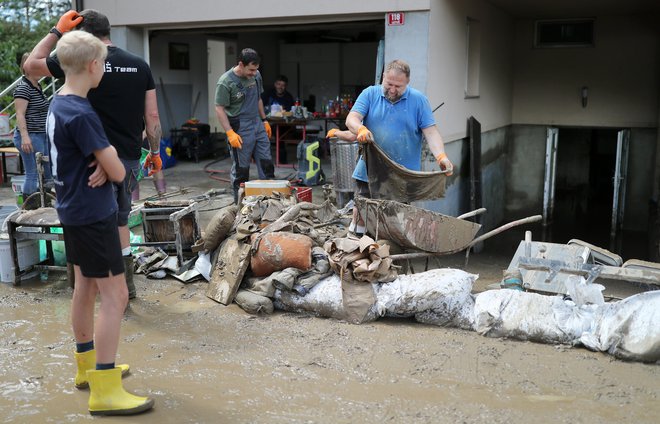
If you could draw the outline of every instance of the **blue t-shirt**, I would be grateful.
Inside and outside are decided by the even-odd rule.
[[[420,92],[414,88],[408,87],[401,98],[393,104],[383,96],[383,85],[375,85],[367,88],[359,95],[352,109],[364,117],[363,123],[372,133],[377,144],[392,160],[409,169],[415,171],[421,170],[422,130],[436,124],[427,98]],[[365,162],[361,156],[353,173],[353,178],[364,181],[368,181]]]
[[[69,225],[88,225],[104,219],[117,212],[118,207],[113,187],[110,181],[99,187],[93,188],[88,186],[88,179],[95,168],[87,166],[95,159],[93,152],[110,146],[99,118],[87,99],[73,95],[58,95],[53,98],[47,118],[46,129],[50,141],[51,163],[57,198],[56,207],[61,224]]]

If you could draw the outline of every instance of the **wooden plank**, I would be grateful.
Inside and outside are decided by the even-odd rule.
[[[233,238],[228,238],[221,244],[217,260],[213,267],[211,274],[211,279],[206,294],[208,297],[224,305],[230,304],[233,300],[237,292],[244,275],[249,265],[249,258],[251,245],[238,241]]]

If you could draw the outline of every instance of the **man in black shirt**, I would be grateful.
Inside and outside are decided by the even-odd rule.
[[[158,112],[155,85],[149,66],[142,58],[114,46],[110,39],[110,24],[106,16],[97,11],[89,9],[76,14],[65,14],[55,28],[41,40],[33,50],[25,64],[25,68],[38,75],[62,78],[64,75],[56,56],[49,56],[63,32],[76,28],[90,33],[98,38],[108,46],[108,53],[105,64],[104,75],[98,87],[89,92],[88,99],[100,118],[109,141],[116,149],[126,169],[126,177],[123,184],[118,185],[117,200],[119,205],[118,220],[120,239],[126,267],[126,279],[130,299],[134,298],[136,294],[133,278],[133,261],[130,250],[130,232],[127,224],[131,206],[131,194],[137,183],[137,176],[140,171],[139,161],[141,156],[142,133],[145,129],[151,150],[144,165],[151,169],[150,174],[161,170],[162,162],[159,155],[162,132]],[[101,167],[97,167],[90,177],[89,185],[96,186],[105,183],[106,177]]]
[[[288,78],[283,75],[279,75],[275,81],[273,86],[270,90],[264,91],[261,95],[264,107],[269,107],[272,109],[272,104],[279,104],[282,108],[283,111],[290,111],[292,106],[294,105],[294,100],[291,94],[286,90],[288,82]]]

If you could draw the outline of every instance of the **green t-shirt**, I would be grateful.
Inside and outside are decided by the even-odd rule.
[[[257,84],[258,96],[263,92],[263,86],[260,73],[258,71],[255,78],[246,78],[238,77],[240,83],[243,87],[243,91],[231,76],[234,68],[232,67],[220,77],[216,85],[215,104],[220,106],[224,106],[227,115],[233,117],[238,115],[244,101],[244,90],[247,88]]]

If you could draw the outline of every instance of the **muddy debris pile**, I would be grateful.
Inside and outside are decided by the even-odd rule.
[[[382,317],[412,318],[421,323],[475,331],[485,336],[527,340],[541,343],[574,345],[608,353],[620,359],[648,362],[660,362],[660,291],[637,294],[615,303],[604,303],[601,292],[576,292],[586,285],[577,285],[570,297],[544,295],[516,290],[492,290],[472,295],[473,284],[479,276],[456,269],[437,269],[410,275],[399,275],[400,267],[393,262],[390,251],[400,251],[400,247],[388,240],[374,240],[366,235],[359,238],[347,234],[348,210],[339,211],[329,202],[314,204],[275,194],[271,196],[251,196],[244,199],[240,209],[232,204],[218,211],[202,233],[200,258],[207,257],[207,272],[200,272],[210,281],[205,295],[224,306],[234,302],[250,314],[271,314],[275,309],[341,320],[357,324],[374,321]]]

